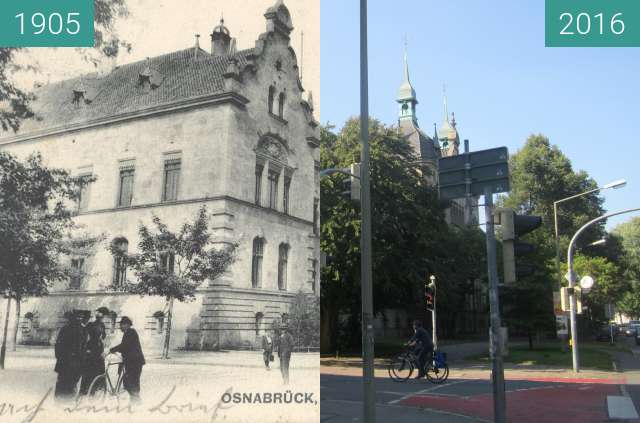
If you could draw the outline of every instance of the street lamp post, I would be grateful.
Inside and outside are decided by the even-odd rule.
[[[436,317],[436,299],[437,295],[436,290],[436,278],[434,274],[429,277],[430,281],[430,286],[433,291],[433,298],[432,321],[432,339],[434,350],[437,351],[437,327],[436,322],[437,324]]]
[[[554,211],[554,230],[555,236],[556,260],[556,269],[558,277],[558,287],[562,286],[561,257],[559,238],[559,227],[557,214],[558,212],[558,204],[593,193],[612,188],[617,189],[624,187],[626,184],[626,179],[619,179],[611,182],[603,186],[578,194],[555,201],[553,205]]]
[[[575,285],[577,275],[575,273],[573,269],[573,255],[575,247],[575,244],[580,234],[587,228],[593,224],[613,216],[639,211],[640,211],[640,208],[634,208],[617,212],[609,213],[594,219],[584,225],[575,233],[570,242],[567,253],[567,261],[568,271],[566,276],[568,281],[570,306],[570,319],[572,346],[573,371],[577,373],[580,369],[579,362],[578,341],[577,330],[576,311],[577,307],[576,297],[573,289]]]

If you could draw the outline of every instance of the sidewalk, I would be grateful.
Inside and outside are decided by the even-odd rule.
[[[156,364],[203,365],[242,368],[264,368],[264,363],[262,357],[262,351],[237,351],[233,350],[213,351],[191,351],[181,350],[171,351],[167,360],[162,359],[160,350],[145,351],[146,362]],[[8,359],[30,358],[37,359],[47,359],[54,360],[54,348],[50,346],[19,346],[16,352],[7,351]],[[291,366],[300,369],[319,369],[319,353],[296,352],[292,354]]]

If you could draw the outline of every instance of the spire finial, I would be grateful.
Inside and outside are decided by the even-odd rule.
[[[457,123],[455,119],[455,113],[453,112],[451,113],[452,117],[451,124],[454,129],[456,129],[456,125]]]
[[[404,82],[406,83],[410,83],[409,71],[408,64],[408,52],[407,54],[408,46],[408,37],[409,36],[405,35],[404,48]]]
[[[443,91],[444,111],[444,121],[449,122],[448,107],[447,103],[446,84],[443,83]]]

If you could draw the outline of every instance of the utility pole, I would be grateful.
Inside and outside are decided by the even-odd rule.
[[[436,277],[432,274],[429,279],[430,279],[430,285],[432,289],[433,295],[433,307],[431,311],[432,313],[432,339],[434,350],[437,351],[437,335],[436,304]]]
[[[363,394],[364,423],[375,423],[374,349],[373,306],[371,248],[371,208],[370,185],[370,152],[368,136],[368,63],[367,40],[367,0],[360,0],[360,95],[361,105],[360,120],[361,154],[361,240],[361,279],[362,325],[363,377],[364,390]]]
[[[493,209],[493,194],[491,189],[487,188],[484,192],[485,204],[486,235],[489,287],[491,347],[490,355],[492,360],[492,376],[494,411],[494,423],[506,423],[506,403],[504,373],[501,336],[501,327],[498,288],[498,279],[496,257],[496,244],[494,228]]]

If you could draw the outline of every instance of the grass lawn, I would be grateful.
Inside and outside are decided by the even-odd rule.
[[[505,358],[505,362],[521,365],[557,366],[567,368],[572,368],[572,356],[570,350],[562,352],[557,345],[553,346],[536,346],[533,350],[529,350],[527,346],[518,346],[509,348],[509,355]],[[586,368],[609,371],[613,370],[611,355],[604,351],[586,347],[580,347],[580,359],[581,367]],[[468,360],[481,361],[488,361],[487,355],[469,357]]]

